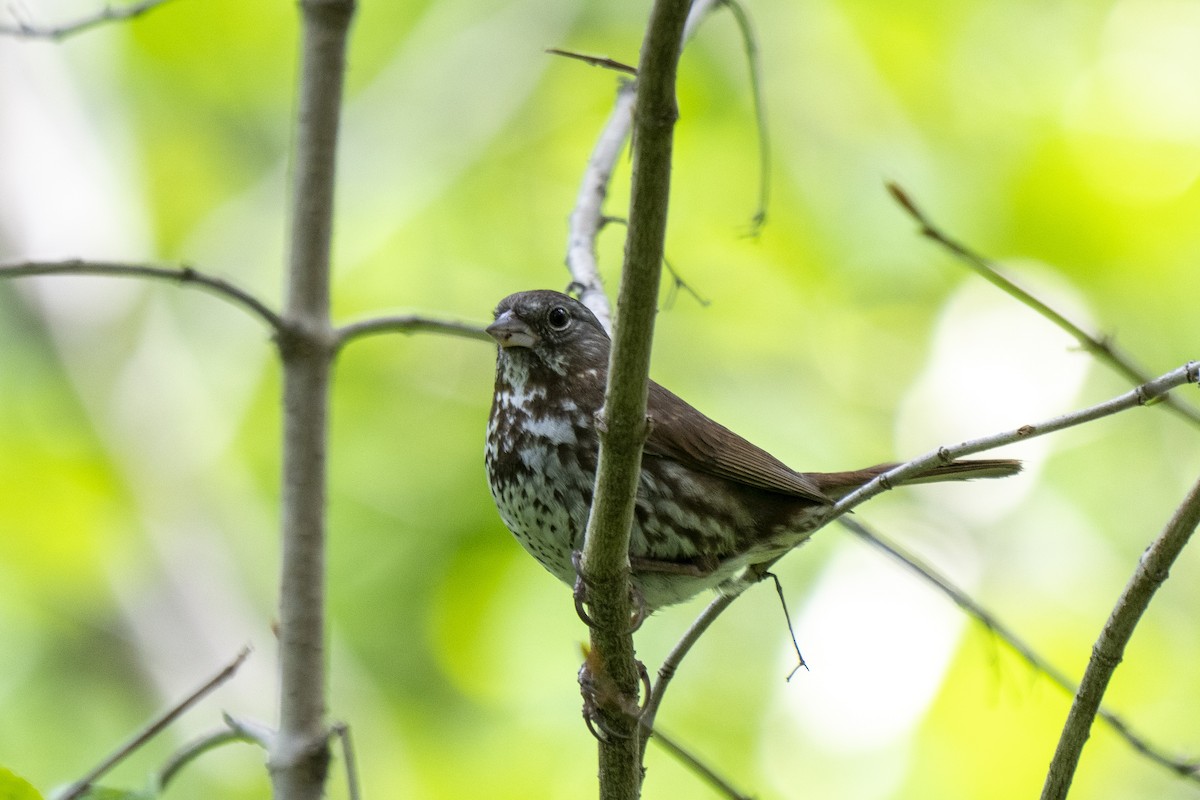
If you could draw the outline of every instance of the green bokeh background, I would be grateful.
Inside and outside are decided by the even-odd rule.
[[[741,43],[728,13],[711,17],[684,56],[668,258],[709,305],[678,292],[659,315],[653,375],[701,408],[798,467],[836,470],[908,455],[1098,402],[1129,388],[1038,319],[924,241],[882,188],[895,179],[954,233],[1125,346],[1157,374],[1197,356],[1200,235],[1200,6],[1179,0],[896,2],[749,3],[759,37],[772,148],[770,221],[757,238],[746,237],[757,194],[756,137]],[[0,762],[45,790],[72,781],[129,733],[252,643],[257,650],[241,674],[115,773],[111,782],[134,787],[184,741],[220,725],[220,710],[270,722],[276,713],[272,620],[277,567],[278,367],[262,326],[202,292],[128,281],[54,278],[0,282]],[[580,798],[594,794],[594,745],[579,719],[575,675],[583,632],[567,593],[518,548],[494,514],[481,467],[493,352],[481,343],[422,334],[359,341],[337,363],[330,451],[331,716],[351,723],[368,797]],[[614,98],[614,75],[542,53],[549,45],[635,61],[648,4],[522,0],[506,3],[365,3],[352,31],[335,238],[335,313],[340,322],[403,309],[483,322],[497,299],[520,288],[564,286],[565,224],[589,151]],[[298,27],[293,3],[178,0],[133,23],[107,26],[59,44],[0,38],[0,259],[77,257],[192,263],[278,303]],[[790,646],[773,591],[761,586],[734,605],[684,664],[658,721],[743,790],[761,798],[1025,798],[1037,792],[1070,700],[940,598],[842,532],[830,528],[779,568],[811,670],[786,683]],[[1157,407],[1010,450],[1031,468],[1009,483],[893,492],[857,515],[951,574],[1070,675],[1079,675],[1099,628],[1142,552],[1200,470],[1200,430]],[[1200,754],[1200,564],[1187,552],[1139,629],[1109,694],[1111,706],[1168,753]],[[1085,751],[1073,797],[1196,797],[1198,790],[1138,756],[1101,724]],[[268,792],[259,751],[229,746],[194,764],[167,796],[253,798]],[[646,797],[714,797],[688,771],[651,746]],[[637,636],[652,671],[703,604],[659,613]],[[19,7],[24,19],[47,23],[89,12],[88,4],[64,1]],[[623,235],[615,226],[601,237],[601,260],[614,285]],[[623,159],[607,211],[624,215],[629,163]],[[329,796],[346,797],[336,771]]]

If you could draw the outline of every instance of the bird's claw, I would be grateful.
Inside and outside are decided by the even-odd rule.
[[[589,585],[584,576],[582,568],[582,555],[580,551],[574,550],[571,557],[576,574],[576,578],[573,588],[573,598],[576,612],[580,619],[591,629],[597,628],[597,624],[587,610]],[[628,628],[626,632],[631,634],[637,631],[649,615],[644,597],[638,588],[631,583],[630,588],[631,603],[633,607]]]
[[[629,739],[632,733],[614,729],[605,719],[605,715],[600,712],[602,703],[612,712],[623,714],[635,720],[640,720],[651,700],[652,687],[647,669],[640,660],[635,660],[643,697],[639,705],[637,697],[631,698],[617,691],[606,674],[597,679],[590,666],[591,658],[590,653],[579,670],[578,679],[583,700],[582,715],[589,730],[597,740],[606,742],[615,739]]]

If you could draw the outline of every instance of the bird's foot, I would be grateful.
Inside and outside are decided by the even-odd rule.
[[[595,629],[598,625],[587,610],[588,598],[590,587],[583,574],[581,560],[583,555],[577,550],[572,552],[572,563],[575,569],[576,577],[573,589],[573,596],[576,612],[580,619],[590,628]],[[631,603],[633,607],[627,632],[632,634],[640,628],[645,619],[649,614],[644,597],[638,588],[631,583],[630,588]]]
[[[642,692],[644,698],[639,705],[638,696],[631,696],[620,691],[613,680],[598,664],[594,650],[588,650],[579,671],[578,679],[583,700],[582,715],[589,730],[596,739],[603,741],[629,738],[649,703],[652,689],[649,676],[645,666],[640,660],[635,660]]]

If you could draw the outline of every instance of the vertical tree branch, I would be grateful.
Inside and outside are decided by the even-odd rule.
[[[639,796],[641,779],[640,727],[621,698],[637,697],[639,676],[630,627],[631,611],[628,550],[643,442],[648,431],[646,411],[649,360],[667,220],[673,132],[678,113],[675,95],[676,69],[690,0],[655,0],[640,54],[629,225],[605,402],[600,422],[601,440],[596,490],[584,546],[582,572],[590,593],[593,619],[591,668],[601,671],[597,684],[614,687],[618,695],[612,703],[597,697],[604,728],[612,734],[599,743],[600,798],[628,800]]]
[[[1042,800],[1060,800],[1066,798],[1083,748],[1109,682],[1139,621],[1159,586],[1166,580],[1170,569],[1200,522],[1200,480],[1192,488],[1162,532],[1146,550],[1093,647],[1093,651],[1068,715],[1043,787]]]
[[[330,365],[334,339],[330,321],[330,266],[335,156],[343,85],[346,38],[354,10],[354,0],[301,0],[303,22],[301,68],[291,196],[290,249],[286,280],[285,331],[279,338],[284,373],[282,554],[279,616],[280,668],[280,727],[269,758],[275,800],[316,800],[322,796],[329,756],[325,718],[325,499],[327,416]]]

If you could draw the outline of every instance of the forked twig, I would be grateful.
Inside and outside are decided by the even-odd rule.
[[[252,651],[249,647],[244,647],[233,660],[205,683],[143,728],[90,771],[58,796],[56,800],[73,800],[82,796],[94,782],[158,734],[197,702],[233,676]]]

